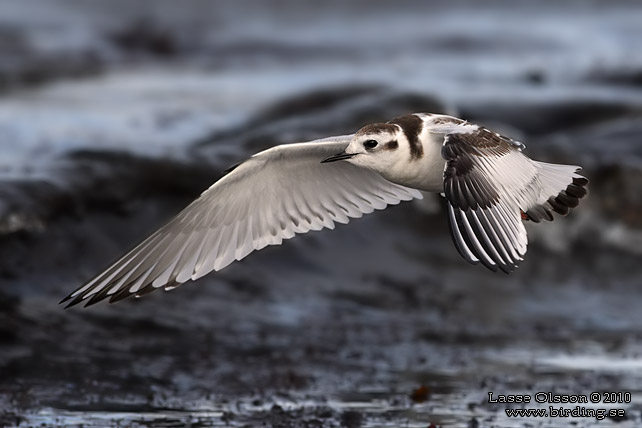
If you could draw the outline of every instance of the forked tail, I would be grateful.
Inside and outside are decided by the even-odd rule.
[[[577,166],[546,163],[534,161],[535,164],[539,171],[539,178],[542,190],[538,201],[533,206],[528,208],[525,219],[539,222],[542,220],[553,221],[553,212],[563,215],[567,215],[571,209],[579,206],[579,200],[587,195],[587,189],[588,179],[578,174],[581,168]]]

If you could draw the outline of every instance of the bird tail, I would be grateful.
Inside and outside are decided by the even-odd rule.
[[[538,171],[538,177],[541,187],[540,197],[536,203],[525,212],[524,219],[540,222],[541,220],[554,221],[553,212],[563,215],[567,215],[571,209],[577,207],[580,199],[584,198],[587,194],[588,179],[583,176],[578,174],[581,169],[579,166],[555,164],[534,161]]]

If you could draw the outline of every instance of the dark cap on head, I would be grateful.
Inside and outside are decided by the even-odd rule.
[[[363,127],[356,132],[355,136],[388,133],[395,133],[400,129],[395,125],[387,123],[373,123],[375,124],[370,124]]]

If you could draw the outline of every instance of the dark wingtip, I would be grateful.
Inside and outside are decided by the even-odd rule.
[[[59,303],[61,304],[69,300],[72,299],[69,303],[64,307],[64,309],[68,309],[78,304],[83,300],[81,296],[83,295],[79,295],[73,298],[74,299],[71,298],[71,294],[64,299],[64,300]]]
[[[574,177],[573,180],[573,184],[584,187],[585,186],[588,184],[589,184],[589,180],[585,177]]]
[[[556,195],[549,198],[545,204],[537,206],[531,207],[527,212],[529,219],[538,222],[541,220],[554,221],[553,211],[563,216],[568,215],[571,210],[579,205],[581,199],[588,195],[588,191],[586,187],[590,181],[587,178],[580,176],[572,178],[572,182],[563,190]]]
[[[578,200],[582,198],[587,195],[587,190],[586,188],[581,186],[574,183],[568,186],[566,190],[566,193],[571,196],[577,198]]]
[[[570,209],[571,208],[567,206],[560,202],[557,197],[549,197],[548,202],[551,206],[555,212],[563,216],[565,216],[569,213]]]
[[[500,269],[497,264],[493,264],[486,262],[488,261],[482,260],[480,259],[482,264],[488,269],[492,271],[492,272],[496,272]]]
[[[109,304],[113,304],[130,297],[134,294],[130,293],[128,288],[123,288],[123,289],[119,291],[112,295],[109,299]]]
[[[503,264],[499,265],[500,269],[504,274],[509,275],[515,270],[515,266],[511,265],[510,265]]]
[[[87,300],[87,301],[83,307],[84,308],[86,308],[94,305],[103,299],[101,298],[96,299],[95,296],[91,298]]]
[[[558,195],[549,198],[548,202],[555,212],[564,216],[565,216],[569,213],[571,209],[576,207],[580,204],[580,199],[584,198],[588,193],[586,186],[590,181],[584,177],[574,177],[571,184],[568,185],[566,189],[562,190]]]

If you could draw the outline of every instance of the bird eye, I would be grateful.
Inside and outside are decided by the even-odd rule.
[[[364,146],[365,148],[370,149],[375,148],[378,144],[379,143],[375,140],[368,140],[364,142]]]

